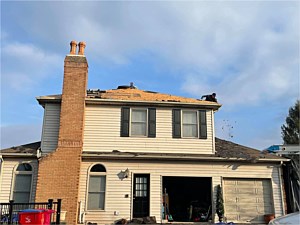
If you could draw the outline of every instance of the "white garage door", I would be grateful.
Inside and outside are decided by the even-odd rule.
[[[271,183],[269,179],[229,179],[227,178],[223,180],[224,182],[224,196],[225,216],[227,217],[227,221],[238,222],[264,222],[264,215],[274,213],[274,212]]]

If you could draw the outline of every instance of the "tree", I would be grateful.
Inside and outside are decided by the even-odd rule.
[[[284,144],[299,144],[299,129],[300,125],[299,116],[300,101],[298,99],[293,107],[290,107],[288,116],[286,118],[286,124],[282,125],[281,127],[282,133],[281,131]]]
[[[224,205],[222,189],[220,185],[217,186],[216,201],[216,212],[219,218],[219,222],[222,222],[224,217]]]

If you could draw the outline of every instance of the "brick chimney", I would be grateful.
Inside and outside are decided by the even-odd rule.
[[[54,152],[46,156],[39,161],[39,166],[38,179],[36,191],[36,202],[43,202],[49,199],[62,199],[62,210],[67,211],[66,218],[67,224],[76,224],[78,216],[78,204],[79,186],[81,159],[83,141],[84,123],[85,101],[87,87],[88,65],[86,58],[84,55],[85,43],[80,41],[79,45],[79,50],[76,56],[77,43],[73,41],[69,44],[71,45],[70,54],[65,57],[64,66],[64,75],[62,95],[61,105],[60,124],[58,146]]]

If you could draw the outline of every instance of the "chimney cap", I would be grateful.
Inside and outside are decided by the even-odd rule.
[[[73,40],[70,42],[70,48],[71,46],[70,51],[70,55],[76,55],[77,42]]]
[[[84,42],[79,42],[78,46],[79,45],[78,55],[84,55],[84,51],[86,46],[86,43]]]
[[[80,44],[78,45],[81,45],[86,46],[86,42],[82,41],[78,43]]]

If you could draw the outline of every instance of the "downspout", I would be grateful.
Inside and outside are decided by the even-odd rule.
[[[130,206],[130,213],[129,211],[130,215],[130,218],[128,219],[132,220],[133,216],[133,195],[134,197],[133,188],[133,181],[134,183],[133,176],[133,172],[131,172],[131,177],[130,175],[131,179],[131,196],[130,203],[131,201]]]
[[[215,111],[211,110],[211,117],[212,131],[212,151],[213,149],[212,153],[215,154],[215,129],[214,116],[214,112]]]
[[[79,208],[78,219],[78,223],[81,224],[82,224],[82,208],[81,210],[82,205],[82,201],[79,201]]]
[[[2,187],[1,189],[2,183],[2,177],[3,165],[4,161],[2,157],[2,155],[0,155],[0,194],[1,192]]]
[[[282,215],[285,215],[285,204],[283,196],[283,189],[282,174],[282,167],[283,163],[281,160],[280,165],[278,168],[279,176],[280,188],[281,194],[282,210]]]

